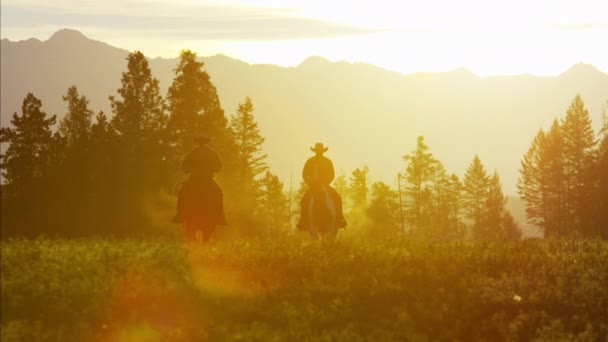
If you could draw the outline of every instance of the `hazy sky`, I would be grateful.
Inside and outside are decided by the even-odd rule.
[[[284,0],[221,0],[174,0],[170,1],[150,0],[1,0],[1,35],[14,41],[34,37],[44,40],[59,28],[74,28],[93,38],[129,50],[141,49],[148,57],[176,57],[181,49],[189,48],[204,56],[220,53],[252,63],[269,63],[287,66],[297,65],[309,55],[319,55],[332,60],[363,61],[402,72],[451,70],[463,66],[480,75],[531,73],[537,75],[557,75],[579,61],[590,63],[608,73],[608,0],[516,0],[504,1],[482,0],[411,1],[378,0],[368,1],[340,0],[306,1]]]

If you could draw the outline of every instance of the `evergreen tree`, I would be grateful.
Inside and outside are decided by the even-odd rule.
[[[99,144],[97,145],[103,146],[107,145],[114,139],[114,135],[109,121],[107,117],[103,111],[100,111],[96,116],[96,121],[91,127],[91,139],[92,145]]]
[[[265,160],[267,155],[262,153],[262,145],[265,140],[261,134],[253,114],[254,108],[251,100],[248,96],[244,102],[239,105],[236,115],[232,116],[230,123],[230,128],[234,136],[235,148],[235,166],[234,183],[239,190],[238,205],[239,216],[249,215],[243,219],[250,220],[256,216],[259,212],[258,201],[261,195],[261,189],[260,178],[267,169]]]
[[[119,191],[116,187],[117,184],[123,185],[124,179],[121,178],[124,173],[121,167],[116,165],[116,159],[119,154],[120,146],[117,140],[117,136],[104,112],[100,111],[96,116],[95,121],[91,128],[90,143],[89,153],[91,157],[88,162],[91,170],[90,177],[91,210],[89,221],[87,225],[94,231],[107,233],[112,232],[117,220],[113,215],[107,215],[107,210],[113,208]]]
[[[265,140],[261,134],[257,123],[253,114],[254,108],[250,98],[246,97],[245,101],[239,105],[236,115],[231,118],[230,127],[234,135],[237,152],[237,159],[239,162],[239,166],[244,168],[244,173],[252,180],[256,178],[267,170],[267,166],[265,162],[267,155],[262,153],[262,146]]]
[[[595,163],[595,152],[596,142],[589,115],[579,94],[577,94],[573,100],[562,122],[563,138],[563,153],[564,173],[566,226],[571,230],[578,231],[586,235],[593,235],[591,217],[592,217],[593,199],[591,195],[595,192],[596,181],[594,176],[593,167]]]
[[[12,127],[1,127],[0,132],[0,142],[10,144],[4,155],[1,156],[2,164],[2,176],[5,182],[3,186],[3,195],[14,196],[21,194],[30,194],[33,190],[35,181],[40,180],[45,174],[53,160],[51,151],[53,148],[54,138],[51,128],[56,122],[56,116],[47,117],[46,113],[41,110],[42,102],[32,94],[28,93],[23,102],[21,115],[14,113],[11,121]]]
[[[283,184],[276,175],[272,174],[270,171],[266,171],[265,175],[261,180],[262,188],[261,205],[263,221],[268,229],[283,231],[286,231],[289,224],[288,199],[283,190]]]
[[[544,206],[546,231],[551,232],[547,235],[560,236],[565,233],[567,217],[566,202],[564,191],[564,142],[563,131],[558,121],[556,119],[546,137],[542,142],[540,153],[541,153],[539,167],[540,178],[542,181],[542,186],[540,190],[542,194]]]
[[[399,230],[398,196],[397,192],[393,190],[386,184],[382,182],[374,182],[371,187],[371,199],[370,204],[366,211],[373,224],[371,228],[374,235],[389,236],[396,234]]]
[[[49,196],[47,187],[50,168],[55,161],[59,137],[53,135],[51,128],[56,122],[56,116],[47,117],[46,113],[41,110],[42,102],[29,92],[23,101],[21,115],[14,113],[11,121],[12,127],[1,127],[0,132],[0,142],[9,144],[5,154],[0,156],[3,181],[1,194],[2,198],[2,235],[5,236],[17,233],[28,234],[36,234],[41,232],[47,219],[44,200]]]
[[[599,233],[604,239],[608,239],[608,118],[606,115],[606,111],[608,111],[608,100],[606,106],[607,107],[603,117],[604,122],[602,130],[600,132],[600,143],[598,149],[598,159],[597,174],[599,175],[598,186],[596,192],[597,209],[596,210],[597,214],[596,223]]]
[[[587,236],[598,234],[593,229],[594,192],[597,186],[598,175],[596,165],[597,152],[594,148],[596,143],[588,114],[580,97],[576,95],[564,119],[560,122],[555,120],[549,132],[540,131],[523,159],[518,184],[518,192],[527,204],[527,213],[528,221],[542,227],[546,237],[556,237],[569,235],[576,232]]]
[[[71,86],[67,92],[63,99],[68,105],[68,111],[60,123],[59,132],[66,140],[69,147],[77,147],[82,148],[87,145],[89,136],[91,132],[93,111],[88,107],[89,101],[85,96],[81,96],[75,86]]]
[[[407,208],[406,212],[412,226],[416,229],[426,226],[428,226],[430,215],[429,211],[431,195],[430,185],[434,182],[437,165],[437,161],[429,151],[429,147],[424,142],[424,138],[420,135],[417,139],[417,148],[411,153],[402,158],[408,163],[405,174],[405,179],[409,184],[405,190],[410,202]]]
[[[170,116],[167,124],[171,141],[175,148],[174,155],[181,158],[193,149],[195,135],[206,134],[215,143],[221,142],[219,130],[225,131],[226,125],[216,88],[211,82],[208,73],[203,70],[204,63],[197,61],[196,53],[189,50],[181,50],[179,65],[174,69],[175,77],[172,84],[168,90],[167,99]],[[220,119],[210,117],[218,114],[222,113]],[[212,121],[218,121],[213,126]]]
[[[518,193],[526,204],[526,215],[528,222],[543,228],[545,231],[546,215],[544,205],[544,199],[542,191],[543,183],[539,167],[541,160],[541,147],[546,139],[546,135],[543,130],[540,130],[535,137],[531,145],[521,162],[520,171],[520,176],[517,183]]]
[[[341,195],[343,203],[343,208],[350,208],[350,204],[349,191],[347,182],[346,177],[343,173],[334,179],[333,184],[333,188]]]
[[[104,112],[100,111],[96,116],[95,121],[91,128],[90,141],[90,150],[89,152],[92,157],[89,162],[93,171],[92,176],[92,181],[96,184],[105,187],[109,184],[105,184],[107,179],[111,179],[110,175],[116,174],[118,170],[114,164],[114,159],[117,154],[117,143],[116,134]]]
[[[48,207],[52,206],[55,213],[57,231],[63,235],[83,235],[91,232],[82,229],[92,230],[91,217],[94,217],[95,203],[91,200],[95,197],[92,175],[98,171],[93,160],[103,155],[101,154],[96,155],[91,153],[91,135],[93,111],[88,106],[89,102],[85,96],[81,96],[75,86],[71,86],[63,98],[67,105],[67,112],[60,123],[58,132],[61,136],[56,155],[61,156],[56,159],[49,183],[50,191],[54,193],[61,193],[62,199],[58,202],[50,198],[51,203]]]
[[[453,174],[449,176],[441,163],[437,161],[435,180],[432,186],[432,217],[431,230],[430,234],[433,238],[443,240],[459,240],[464,238],[464,230],[460,218],[461,197],[462,186],[457,176]]]
[[[452,237],[459,240],[464,238],[466,233],[465,227],[461,219],[461,215],[463,204],[463,185],[456,174],[452,174],[449,178],[447,185],[448,192],[447,193],[448,202],[450,207],[449,214],[450,223],[449,226],[453,231]]]
[[[161,134],[164,128],[166,117],[164,111],[164,101],[160,94],[159,84],[158,80],[152,77],[148,62],[141,52],[137,51],[128,55],[128,62],[127,71],[123,72],[121,81],[122,85],[117,91],[122,99],[118,99],[114,96],[109,96],[113,112],[112,125],[119,136],[123,147],[134,152],[138,152],[163,138]]]
[[[486,215],[482,229],[473,232],[473,238],[477,240],[504,240],[505,236],[503,228],[504,214],[506,212],[505,205],[507,200],[502,191],[502,186],[497,171],[488,179],[488,185],[487,196],[485,202]]]
[[[520,241],[522,238],[522,232],[512,215],[509,211],[505,211],[502,218],[502,229],[503,239],[509,241]]]
[[[464,180],[464,205],[467,218],[472,222],[471,233],[471,238],[483,238],[486,234],[486,230],[487,204],[489,180],[486,172],[477,154],[468,168],[467,168]]]
[[[128,55],[127,71],[123,72],[121,81],[122,85],[117,91],[121,98],[110,96],[111,105],[114,115],[111,121],[111,127],[115,134],[115,140],[118,147],[114,152],[113,160],[117,175],[118,182],[112,185],[115,191],[115,199],[110,205],[115,213],[116,223],[111,226],[122,231],[146,226],[148,219],[142,208],[145,200],[158,195],[160,190],[168,185],[170,171],[166,159],[168,152],[167,139],[165,135],[166,117],[164,111],[164,101],[160,94],[158,80],[153,78],[147,60],[141,52],[137,51]]]
[[[350,183],[348,191],[354,209],[363,209],[367,207],[367,197],[369,189],[367,184],[368,180],[369,169],[366,165],[364,167],[355,169],[352,173],[350,179]]]

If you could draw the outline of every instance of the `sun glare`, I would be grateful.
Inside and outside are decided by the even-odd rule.
[[[608,70],[608,50],[596,43],[606,37],[608,30],[607,20],[597,13],[605,12],[608,6],[598,1],[583,1],[574,6],[567,1],[521,1],[503,2],[470,0],[462,2],[439,1],[421,2],[364,1],[355,3],[348,1],[309,1],[304,3],[299,1],[256,0],[252,1],[229,1],[234,6],[250,6],[283,9],[295,17],[309,18],[369,30],[358,35],[309,39],[258,41],[222,41],[222,48],[235,57],[254,63],[270,63],[285,66],[295,66],[310,55],[318,55],[334,61],[366,62],[404,73],[423,71],[443,71],[464,67],[481,76],[522,74],[527,73],[542,76],[559,74],[574,64],[582,61],[593,64],[603,70]],[[203,54],[209,47],[208,42],[200,42],[197,46]]]

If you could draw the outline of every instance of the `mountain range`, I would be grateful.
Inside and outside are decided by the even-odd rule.
[[[281,67],[273,65],[253,65],[222,55],[200,57],[218,91],[222,105],[229,117],[246,96],[252,97],[259,126],[266,139],[264,146],[271,169],[283,179],[287,187],[298,184],[301,167],[311,153],[308,148],[319,140],[331,148],[327,154],[334,161],[338,174],[349,175],[354,168],[369,165],[371,181],[382,180],[396,187],[397,173],[403,171],[405,164],[402,157],[414,149],[417,136],[423,135],[432,152],[445,166],[448,171],[462,176],[476,153],[490,172],[498,170],[506,194],[514,195],[520,161],[538,130],[549,128],[554,118],[563,117],[575,94],[580,93],[593,121],[595,129],[599,129],[608,98],[608,76],[591,65],[579,63],[557,76],[539,77],[531,75],[480,77],[465,69],[434,73],[424,72],[405,75],[364,63],[332,62],[320,57],[310,57],[296,67]],[[61,118],[67,110],[62,98],[69,86],[76,85],[81,93],[88,97],[92,109],[111,114],[108,96],[116,93],[129,51],[87,38],[78,31],[63,28],[45,41],[31,39],[13,42],[6,38],[1,40],[1,118],[3,126],[8,125],[13,112],[20,112],[21,101],[29,91],[42,100],[44,110]],[[178,62],[177,58],[149,58],[153,76],[159,79],[161,91],[164,95],[173,78],[173,70]]]

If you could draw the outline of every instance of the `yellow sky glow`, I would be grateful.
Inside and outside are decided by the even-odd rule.
[[[336,61],[365,62],[405,73],[421,71],[442,71],[464,67],[481,76],[529,73],[536,75],[557,75],[577,62],[587,62],[608,73],[608,0],[535,0],[489,1],[475,0],[451,1],[403,1],[379,0],[371,1],[221,0],[178,0],[174,1],[146,0],[109,1],[102,4],[91,0],[84,1],[85,6],[71,6],[75,0],[60,0],[52,6],[63,13],[109,16],[107,25],[101,20],[64,27],[76,28],[89,36],[129,50],[139,49],[151,57],[176,57],[181,49],[190,48],[204,56],[220,53],[248,62],[295,66],[310,55],[318,55]],[[194,25],[183,31],[178,20],[170,26],[145,30],[134,27],[112,27],[113,16],[123,14],[128,9],[134,9],[139,16],[186,18],[197,10],[210,15],[199,20],[214,21],[213,13],[219,8],[247,11],[238,15],[218,14],[218,25],[226,25],[221,36],[215,37],[205,28]],[[318,32],[302,36],[301,31],[309,28],[308,24],[285,28],[285,37],[271,39],[262,34],[258,37],[229,36],[242,25],[264,28],[268,21],[279,17],[286,23],[292,18],[362,29],[357,33],[324,35]],[[44,40],[55,30],[62,27],[59,19],[33,27],[7,27],[2,20],[3,38],[23,39],[33,36]],[[38,6],[41,0],[5,0],[1,6]],[[280,23],[266,29],[275,32],[283,30]],[[246,19],[239,22],[237,16],[242,16]]]

